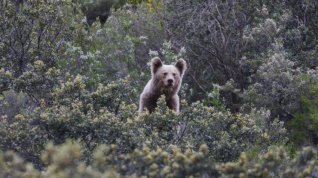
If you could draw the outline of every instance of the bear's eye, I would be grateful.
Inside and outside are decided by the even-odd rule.
[[[176,76],[176,73],[173,73],[173,76]]]
[[[163,73],[164,75],[165,77],[167,74],[167,72]]]

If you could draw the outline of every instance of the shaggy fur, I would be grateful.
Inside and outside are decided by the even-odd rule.
[[[140,96],[139,113],[145,111],[145,107],[149,112],[153,112],[155,109],[157,100],[161,95],[165,95],[166,99],[166,103],[169,108],[179,113],[179,99],[178,92],[180,88],[182,80],[184,73],[187,68],[186,62],[182,59],[178,60],[175,65],[164,65],[161,60],[157,56],[151,60],[151,69],[152,77],[150,81],[146,85],[143,91]]]

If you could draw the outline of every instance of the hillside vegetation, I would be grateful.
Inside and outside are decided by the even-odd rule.
[[[221,177],[229,178],[266,177],[318,177],[318,2],[314,0],[299,1],[227,0],[63,0],[56,1],[44,0],[26,0],[22,1],[2,0],[0,4],[0,177],[24,178],[49,177]],[[150,59],[158,55],[167,65],[183,57],[188,65],[179,94],[181,99],[180,114],[166,108],[164,97],[160,98],[155,113],[137,113],[139,96],[150,77]],[[178,124],[186,127],[182,133],[177,134]]]

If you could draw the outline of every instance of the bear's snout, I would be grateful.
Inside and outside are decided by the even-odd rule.
[[[167,79],[166,82],[166,86],[170,87],[174,86],[174,80],[172,79]]]

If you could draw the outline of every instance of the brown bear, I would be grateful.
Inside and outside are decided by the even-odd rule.
[[[161,95],[165,95],[166,103],[168,107],[176,112],[179,112],[179,99],[178,92],[180,88],[183,76],[187,68],[187,64],[183,59],[179,59],[174,65],[164,65],[159,57],[156,57],[151,60],[151,72],[152,76],[151,80],[149,80],[140,96],[139,111],[140,113],[144,111],[146,107],[149,112],[153,112],[155,109],[157,100]]]

